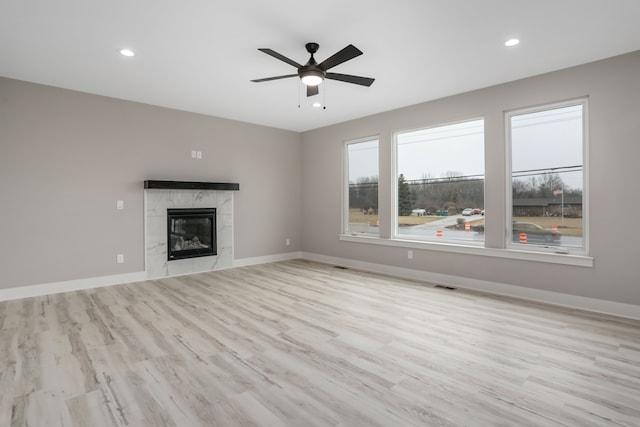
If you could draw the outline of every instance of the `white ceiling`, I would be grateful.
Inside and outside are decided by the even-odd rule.
[[[326,0],[316,3],[297,0],[178,0],[0,0],[0,76],[302,132],[343,121],[572,66],[640,49],[640,0]],[[251,84],[251,79],[296,73],[296,68],[256,50],[266,46],[304,65],[309,57],[303,45],[311,41],[321,44],[316,59],[320,62],[351,43],[365,54],[331,69],[335,72],[376,78],[370,88],[334,81],[324,81],[316,98],[326,103],[326,110],[311,107],[297,78]],[[507,49],[502,43],[513,36],[522,40],[519,46]],[[134,58],[124,58],[118,51],[125,46],[137,52]]]

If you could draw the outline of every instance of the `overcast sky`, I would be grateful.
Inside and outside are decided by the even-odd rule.
[[[449,172],[458,172],[459,176],[484,175],[484,127],[483,120],[473,121],[402,133],[397,136],[398,145],[397,154],[397,172],[404,175],[406,180],[420,179],[424,177],[435,178],[445,177]]]
[[[578,105],[540,112],[520,115],[512,117],[512,170],[517,171],[548,168],[554,168],[583,165],[583,148],[582,105]],[[582,172],[560,173],[565,184],[575,189],[582,189]]]

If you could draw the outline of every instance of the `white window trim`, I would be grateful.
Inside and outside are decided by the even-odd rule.
[[[400,241],[423,242],[426,244],[445,245],[450,245],[454,247],[467,247],[484,248],[485,241],[474,245],[464,245],[460,240],[443,238],[436,240],[427,237],[421,238],[419,237],[411,239],[410,236],[399,233],[398,226],[398,166],[397,162],[398,156],[398,148],[397,139],[399,134],[404,133],[436,128],[464,123],[482,120],[484,129],[485,116],[477,116],[459,120],[408,129],[404,129],[393,132],[392,137],[392,172],[391,195],[392,211],[391,238]],[[483,193],[486,185],[486,180],[483,189]],[[483,145],[484,143],[484,135],[483,137]]]
[[[563,102],[540,105],[539,109],[547,109],[556,106],[567,106],[583,102],[583,157],[584,188],[583,195],[583,225],[585,232],[584,241],[585,253],[565,253],[562,248],[540,247],[535,250],[530,246],[525,249],[516,247],[500,248],[491,248],[484,246],[473,246],[445,240],[440,242],[407,239],[407,236],[397,235],[397,152],[396,135],[400,133],[474,120],[486,118],[481,116],[469,119],[436,124],[429,126],[399,130],[392,133],[391,154],[391,177],[390,194],[392,214],[389,223],[380,222],[380,234],[384,233],[382,227],[390,227],[391,238],[384,238],[376,234],[355,234],[345,232],[346,222],[348,222],[348,183],[347,144],[377,139],[380,143],[379,135],[344,141],[343,156],[343,183],[342,232],[339,236],[339,241],[439,252],[491,257],[496,258],[555,264],[591,268],[594,264],[594,258],[588,255],[588,240],[589,236],[588,213],[588,143],[589,139],[588,128],[588,97]],[[511,189],[511,176],[510,131],[505,120],[507,175],[507,192],[505,201],[507,208],[512,210]],[[533,111],[533,109],[517,109],[509,113],[528,111]],[[510,223],[511,214],[506,217]],[[384,178],[379,175],[379,179]],[[505,233],[507,228],[505,224]]]
[[[588,159],[589,134],[588,129],[588,98],[584,97],[552,103],[537,105],[537,106],[505,111],[504,115],[506,163],[506,171],[505,200],[507,209],[505,219],[505,244],[507,250],[529,253],[547,253],[556,256],[560,254],[589,258],[589,215],[588,200],[589,196],[588,170],[589,166]],[[552,247],[533,245],[527,246],[527,250],[523,251],[513,239],[511,224],[513,216],[512,179],[512,148],[510,119],[514,116],[523,114],[532,113],[578,105],[582,105],[583,159],[583,184],[582,209],[583,231],[583,248]]]
[[[447,242],[429,242],[396,238],[386,239],[375,236],[355,236],[347,234],[342,234],[338,236],[341,241],[359,243],[396,247],[408,249],[413,249],[491,257],[518,260],[540,262],[585,267],[593,267],[594,259],[589,256],[554,252],[530,251],[510,249],[503,249],[464,245]]]
[[[369,236],[374,237],[379,236],[379,233],[365,232],[357,232],[348,230],[349,218],[349,160],[348,149],[349,145],[376,140],[378,143],[378,150],[380,150],[380,139],[379,135],[373,135],[371,136],[353,139],[343,141],[342,156],[342,204],[341,208],[342,212],[341,219],[341,235],[360,236]],[[379,152],[378,154],[378,163],[377,167],[378,171],[378,199],[379,197],[380,164],[379,166],[380,159]]]

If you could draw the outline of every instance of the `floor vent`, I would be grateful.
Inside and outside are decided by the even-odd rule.
[[[344,270],[348,269],[347,267],[339,266],[334,266],[334,268]]]
[[[436,285],[433,287],[437,288],[449,290],[456,290],[457,288],[441,285]]]

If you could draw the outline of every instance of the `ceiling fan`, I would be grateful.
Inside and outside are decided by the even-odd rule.
[[[268,48],[260,48],[259,50],[273,57],[289,64],[297,68],[297,74],[291,74],[252,80],[252,82],[261,82],[293,77],[298,76],[307,88],[307,97],[319,94],[318,85],[325,79],[336,80],[365,86],[369,86],[376,80],[372,78],[328,72],[329,69],[363,54],[364,53],[351,44],[320,63],[316,62],[314,56],[320,45],[312,42],[305,45],[306,49],[310,54],[310,58],[306,64],[302,65]]]

